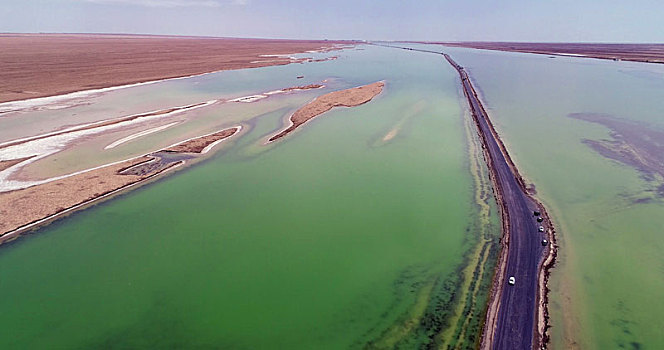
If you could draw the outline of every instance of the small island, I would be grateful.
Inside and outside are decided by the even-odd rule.
[[[330,110],[335,107],[354,107],[369,102],[376,96],[381,93],[385,84],[382,80],[370,84],[357,87],[328,93],[318,97],[292,114],[289,119],[291,125],[277,134],[269,138],[268,142],[272,142],[285,136],[293,131],[306,122]]]

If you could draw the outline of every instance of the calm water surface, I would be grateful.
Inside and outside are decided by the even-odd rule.
[[[647,129],[664,130],[664,65],[556,57],[538,55],[444,48],[460,64],[467,67],[482,95],[487,107],[513,158],[524,175],[537,186],[538,195],[552,211],[559,232],[560,258],[552,278],[552,331],[554,348],[605,349],[664,349],[664,339],[662,335],[664,306],[660,299],[664,293],[664,238],[661,218],[664,214],[664,200],[655,192],[662,183],[657,177],[648,180],[638,171],[619,162],[605,158],[582,142],[586,139],[593,140],[612,139],[609,128],[569,117],[573,113],[589,113],[606,115]],[[664,140],[653,140],[663,145]]]
[[[472,344],[476,341],[495,253],[498,228],[494,206],[480,222],[480,208],[476,198],[478,184],[487,179],[472,169],[472,137],[467,137],[456,73],[438,57],[367,46],[364,50],[344,51],[342,59],[323,63],[264,68],[204,76],[188,87],[186,80],[141,87],[140,96],[158,96],[159,89],[171,90],[179,104],[224,94],[267,91],[294,85],[294,76],[305,74],[310,83],[330,78],[331,86],[341,89],[386,79],[386,89],[376,100],[356,108],[332,110],[276,144],[262,146],[265,137],[280,127],[285,116],[323,90],[206,114],[200,118],[219,118],[205,127],[243,122],[249,130],[205,161],[132,192],[70,216],[0,249],[0,348],[152,348],[323,349],[400,347],[411,348],[426,344]],[[162,106],[160,96],[142,105]],[[396,129],[396,137],[386,142],[383,137]],[[100,106],[114,105],[100,96]]]

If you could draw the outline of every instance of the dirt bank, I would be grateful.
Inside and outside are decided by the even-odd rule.
[[[11,167],[15,165],[31,158],[33,157],[25,157],[23,158],[7,160],[0,160],[0,171],[4,170]]]
[[[308,85],[291,87],[280,90],[284,92],[294,91],[305,90],[322,88],[324,86],[320,84],[310,84]]]
[[[2,219],[0,223],[0,230],[3,234],[0,238],[0,243],[15,237],[6,233],[20,227],[50,216],[74,206],[91,200],[118,189],[142,180],[146,176],[123,176],[116,174],[123,169],[152,159],[146,156],[123,162],[59,180],[15,191],[0,193],[0,215]]]
[[[73,92],[199,74],[214,71],[280,65],[307,60],[292,60],[288,54],[310,51],[328,51],[337,44],[353,44],[347,41],[308,41],[220,38],[149,36],[128,35],[2,34],[0,38],[0,102],[10,101],[57,95]]]
[[[370,101],[376,96],[381,93],[385,84],[382,80],[374,83],[358,87],[332,92],[318,97],[292,114],[289,119],[291,125],[277,134],[269,138],[269,143],[285,136],[306,122],[330,110],[335,107],[352,107],[364,104]]]
[[[233,127],[211,134],[199,137],[189,140],[183,142],[167,148],[163,150],[164,152],[187,153],[202,153],[206,148],[214,143],[227,138],[237,133],[240,129],[239,127]]]

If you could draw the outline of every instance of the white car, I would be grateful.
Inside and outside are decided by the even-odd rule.
[[[539,232],[544,232],[544,227],[543,226],[539,226],[539,230],[538,228]]]
[[[511,285],[515,285],[515,278],[516,277],[512,276],[510,278],[509,276],[508,284]]]

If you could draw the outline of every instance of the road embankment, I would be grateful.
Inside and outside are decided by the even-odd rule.
[[[501,241],[502,249],[494,278],[481,347],[485,349],[521,349],[540,348],[548,343],[548,290],[547,285],[551,269],[555,263],[556,251],[554,228],[543,205],[533,197],[492,124],[470,80],[468,73],[447,54],[442,54],[460,75],[464,93],[484,147],[484,155],[487,162],[501,213],[503,236]],[[545,232],[540,233],[540,226],[534,215],[535,210],[539,212],[543,220],[541,226]],[[513,286],[505,283],[508,277],[514,276],[518,282]],[[543,244],[545,238],[549,243]]]

